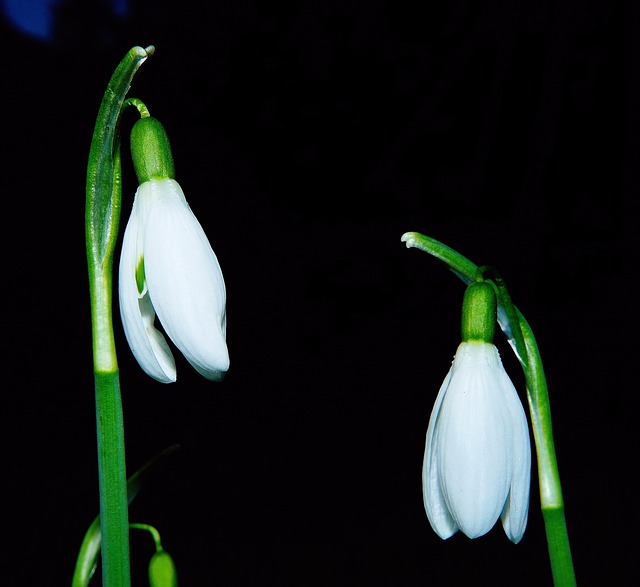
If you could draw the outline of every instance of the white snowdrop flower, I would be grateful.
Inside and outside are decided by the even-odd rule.
[[[463,310],[463,341],[458,348],[450,370],[439,391],[428,426],[422,476],[424,505],[432,527],[441,538],[446,539],[459,530],[472,539],[488,533],[500,516],[506,535],[515,543],[520,541],[526,528],[530,488],[531,449],[526,416],[514,386],[503,367],[498,351],[492,343],[493,333],[486,330],[489,319],[483,318],[480,328],[468,327],[470,323],[480,324],[477,319],[466,317]],[[495,301],[493,309],[487,310],[495,323]],[[471,289],[484,284],[471,284]]]
[[[226,289],[219,263],[201,226],[188,205],[180,185],[173,178],[173,164],[166,134],[157,119],[146,117],[138,121],[132,131],[132,152],[140,184],[135,196],[132,212],[124,233],[119,272],[119,296],[121,317],[127,339],[133,354],[144,371],[158,381],[168,383],[176,380],[175,360],[163,335],[155,326],[156,314],[166,334],[198,372],[210,380],[220,380],[229,367],[229,357],[226,342]]]

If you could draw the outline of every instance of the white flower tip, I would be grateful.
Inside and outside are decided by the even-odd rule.
[[[460,530],[470,539],[476,539],[488,533],[492,529],[495,524],[495,519],[492,518],[488,520],[474,520],[470,519],[466,521],[465,525]]]
[[[151,353],[149,353],[145,346],[136,348],[134,355],[145,372],[154,379],[162,383],[171,383],[175,382],[177,378],[175,361],[166,341],[160,332],[151,325],[146,327]]]
[[[509,503],[508,501],[501,518],[503,528],[507,536],[514,544],[518,544],[521,540],[526,529],[527,519],[527,511],[524,515],[516,516],[509,511]]]
[[[205,370],[198,367],[194,365],[194,367],[202,376],[211,381],[216,382],[222,382],[226,374],[226,371],[209,370]]]
[[[405,242],[407,248],[411,248],[411,247],[415,246],[415,242],[414,233],[412,232],[408,232],[403,234],[401,238],[401,242]]]
[[[520,473],[516,472],[516,479],[512,484],[510,492],[501,515],[501,519],[504,531],[508,538],[515,544],[519,543],[523,536],[526,529],[528,516],[530,481],[530,458],[526,458],[531,452],[525,452],[522,466],[520,468]],[[530,451],[528,444],[526,449]]]
[[[441,539],[445,540],[457,533],[460,528],[447,513],[442,515],[434,515],[427,509],[427,516],[433,530]]]
[[[175,383],[177,379],[175,372],[171,375],[172,374],[163,374],[159,376],[156,375],[152,373],[147,372],[147,374],[157,381],[164,384]]]
[[[209,328],[198,331],[194,330],[189,333],[191,336],[186,337],[179,341],[175,341],[178,347],[189,362],[202,376],[209,380],[219,382],[223,380],[224,376],[230,365],[229,355],[224,334],[224,323],[218,328]]]
[[[174,383],[176,380],[176,370],[174,361],[172,355],[166,356],[162,360],[157,356],[152,356],[146,353],[134,352],[134,356],[145,373],[160,383]]]
[[[526,527],[522,527],[521,531],[515,534],[510,531],[503,523],[503,527],[507,536],[511,542],[515,543],[513,544],[518,544],[521,540],[524,534],[525,528]]]
[[[210,362],[206,365],[192,360],[187,357],[192,366],[205,378],[211,381],[218,382],[222,382],[229,368],[230,364],[226,347],[225,344],[224,352],[224,356],[219,360],[212,362]]]

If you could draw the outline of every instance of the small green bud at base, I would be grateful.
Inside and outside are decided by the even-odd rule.
[[[175,173],[172,155],[167,133],[161,123],[155,118],[149,116],[139,119],[134,125],[131,132],[131,152],[135,171],[140,185],[141,184],[152,179],[175,179]]]
[[[473,282],[466,289],[463,302],[462,319],[461,329],[463,342],[476,341],[480,341],[488,343],[493,343],[496,322],[497,302],[495,293],[493,288],[489,283],[483,282]]]
[[[175,565],[169,554],[163,550],[158,550],[153,556],[149,564],[149,582],[151,587],[177,587],[177,574]]]

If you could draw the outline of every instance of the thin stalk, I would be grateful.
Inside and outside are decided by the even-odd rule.
[[[110,373],[95,373],[95,385],[97,428],[98,462],[101,519],[103,586],[130,586],[128,510],[127,505],[125,451],[123,416],[118,371]]]
[[[159,533],[156,528],[150,525],[142,523],[131,523],[129,528],[134,529],[143,530],[149,532],[153,538],[156,549],[156,551],[161,551],[163,550],[161,542],[161,538]]]
[[[539,487],[541,504],[554,583],[555,587],[571,587],[576,585],[576,581],[564,511],[564,505],[552,430],[550,406],[546,379],[538,347],[533,332],[522,314],[518,312],[519,324],[525,343],[528,367],[525,371],[528,400],[537,455],[537,463],[539,474]]]

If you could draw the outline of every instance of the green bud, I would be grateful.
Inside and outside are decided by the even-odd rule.
[[[497,302],[495,293],[493,288],[489,283],[483,282],[473,282],[466,289],[463,302],[462,319],[462,324],[461,329],[463,342],[478,341],[493,343],[496,322]]]
[[[169,554],[160,548],[153,556],[149,564],[149,579],[150,587],[177,587],[177,574],[175,565]]]
[[[170,145],[166,131],[159,121],[152,117],[148,116],[139,119],[134,125],[131,132],[131,150],[135,171],[140,184],[153,179],[175,179],[175,172]]]

